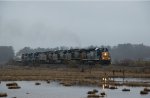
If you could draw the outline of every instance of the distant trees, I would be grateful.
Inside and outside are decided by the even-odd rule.
[[[14,58],[14,51],[12,46],[0,46],[0,64],[1,64],[5,63]]]
[[[111,55],[113,61],[117,62],[116,60],[120,61],[121,60],[129,60],[127,61],[132,60],[136,60],[150,58],[150,47],[148,46],[146,46],[142,44],[131,44],[127,43],[129,44],[118,44],[118,46],[115,46],[110,49]]]

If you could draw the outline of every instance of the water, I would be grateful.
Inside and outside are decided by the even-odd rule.
[[[106,89],[102,89],[102,87],[90,86],[74,86],[66,87],[62,85],[57,82],[52,82],[49,84],[48,85],[45,81],[37,81],[40,82],[42,84],[40,85],[35,85],[35,82],[38,82],[36,81],[14,81],[17,82],[20,87],[21,85],[21,89],[9,89],[6,87],[6,83],[11,82],[13,81],[2,81],[0,85],[0,92],[5,92],[9,95],[8,96],[7,98],[17,97],[18,98],[87,98],[87,92],[91,90],[96,89],[100,92],[105,91],[106,94],[108,95],[103,98],[150,98],[150,93],[146,95],[140,95],[140,91],[143,90],[144,87],[127,87],[125,88],[130,88],[131,91],[129,92],[122,92],[122,90],[125,86],[121,87],[117,87],[119,88],[115,90]]]
[[[122,81],[135,82],[141,82],[150,83],[150,79],[148,78],[114,78],[114,81],[122,82]],[[112,78],[112,80],[113,80],[113,79]]]

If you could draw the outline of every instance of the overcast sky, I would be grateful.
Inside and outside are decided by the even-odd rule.
[[[33,48],[41,47],[48,48],[59,46],[64,46],[83,47],[91,45],[97,45],[99,46],[104,45],[108,45],[113,46],[118,44],[127,43],[139,44],[142,43],[146,45],[150,45],[150,1],[135,0],[131,1],[129,0],[126,2],[122,0],[120,1],[115,1],[111,0],[105,1],[70,1],[72,2],[66,1],[38,1],[32,0],[34,1],[9,1],[5,2],[0,0],[0,46],[13,46],[16,51],[26,46]]]

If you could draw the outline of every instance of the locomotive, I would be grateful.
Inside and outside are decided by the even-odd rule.
[[[79,63],[80,64],[90,64],[88,63],[96,64],[109,65],[111,63],[111,59],[110,54],[107,48],[94,48],[92,49],[76,49],[64,50],[50,51],[40,52],[30,53],[26,53],[22,54],[21,59],[23,63],[32,63],[45,64],[43,63],[48,64],[65,64],[71,61],[74,61]]]

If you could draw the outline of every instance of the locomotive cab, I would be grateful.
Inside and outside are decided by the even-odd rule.
[[[101,64],[110,64],[111,63],[111,59],[110,54],[107,48],[103,48],[101,52],[101,57],[100,58]]]

